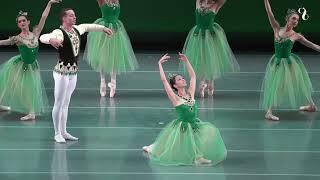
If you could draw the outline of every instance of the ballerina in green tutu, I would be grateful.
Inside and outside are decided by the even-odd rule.
[[[99,5],[102,13],[102,18],[97,19],[94,23],[102,25],[111,29],[114,33],[112,37],[107,37],[104,33],[96,32],[92,32],[88,33],[88,39],[85,58],[94,70],[100,72],[101,81],[100,86],[100,92],[101,96],[106,96],[106,88],[105,75],[110,73],[111,81],[107,84],[110,89],[110,97],[114,97],[116,90],[116,75],[122,73],[135,70],[137,68],[138,64],[130,42],[130,40],[122,23],[119,19],[120,11],[120,7],[119,0],[98,0]]]
[[[47,5],[43,13],[39,23],[33,30],[32,33],[29,29],[30,21],[29,21],[27,12],[20,11],[16,19],[18,27],[22,31],[19,35],[8,38],[10,39],[0,41],[0,45],[17,45],[20,53],[20,55],[15,56],[10,59],[0,67],[0,99],[1,109],[14,111],[22,113],[26,113],[28,114],[20,119],[23,120],[34,120],[35,116],[45,112],[48,105],[48,101],[40,75],[39,65],[37,59],[39,44],[38,40],[53,3],[58,3],[62,0],[50,0]]]
[[[317,45],[307,40],[302,34],[298,33],[293,30],[298,24],[300,18],[298,12],[294,10],[288,10],[285,27],[280,27],[279,23],[275,19],[270,5],[268,0],[264,0],[265,7],[268,15],[269,20],[274,32],[274,41],[275,53],[272,57],[267,66],[263,86],[263,92],[261,95],[261,107],[268,111],[266,112],[265,119],[278,121],[279,117],[272,115],[272,108],[282,107],[287,108],[297,108],[301,105],[306,105],[299,108],[301,109],[299,110],[313,112],[317,110],[312,98],[312,85],[307,71],[301,59],[296,54],[291,53],[295,40],[306,46],[320,52],[320,46]]]
[[[161,132],[154,143],[152,145],[143,147],[143,150],[149,153],[152,162],[163,165],[191,165],[195,164],[198,165],[209,164],[213,165],[222,161],[226,158],[227,152],[225,145],[221,137],[219,130],[213,125],[211,123],[203,122],[197,117],[198,111],[197,105],[194,98],[196,83],[196,75],[187,57],[183,54],[179,53],[180,59],[185,65],[190,77],[190,87],[186,90],[187,83],[183,76],[174,74],[169,77],[169,83],[167,80],[162,65],[165,62],[171,57],[166,54],[159,61],[159,65],[160,75],[164,88],[176,111],[178,116],[178,118],[169,123]]]
[[[196,19],[196,26],[193,27],[189,33],[184,46],[183,51],[189,59],[197,75],[201,80],[200,85],[200,96],[204,98],[204,92],[206,87],[208,86],[208,95],[212,96],[214,92],[214,80],[222,76],[227,73],[232,72],[236,72],[240,70],[239,66],[229,45],[225,35],[224,31],[218,24],[214,22],[215,17],[220,9],[224,4],[226,0],[196,0],[196,9],[195,13]]]

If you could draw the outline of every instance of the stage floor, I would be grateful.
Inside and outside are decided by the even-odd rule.
[[[197,98],[200,109],[199,117],[204,121],[210,122],[219,128],[228,150],[228,158],[222,163],[213,167],[198,167],[194,166],[168,167],[151,164],[146,155],[141,151],[142,146],[151,144],[165,125],[176,117],[174,109],[165,94],[159,76],[157,61],[163,52],[138,52],[137,56],[140,66],[137,71],[118,76],[117,81],[117,93],[114,99],[107,98],[100,98],[99,89],[100,78],[99,73],[92,71],[85,61],[81,60],[77,88],[72,97],[69,111],[68,128],[70,133],[80,138],[78,142],[72,142],[64,144],[57,144],[52,140],[54,135],[51,114],[47,113],[32,122],[24,122],[20,121],[21,114],[6,112],[0,112],[0,180],[18,179],[29,180],[104,180],[108,179],[127,180],[155,180],[180,179],[189,180],[193,179],[238,180],[302,180],[318,180],[320,176],[319,166],[320,162],[320,133],[319,112],[311,113],[302,113],[295,110],[281,109],[274,113],[280,116],[280,122],[271,122],[264,119],[265,112],[259,107],[261,89],[265,68],[272,54],[235,54],[241,67],[241,73],[232,73],[215,82],[216,92],[213,98],[200,99],[197,91]],[[57,55],[54,51],[40,52],[39,59],[42,76],[51,107],[53,103],[53,93],[54,83],[52,75],[52,69],[56,62]],[[309,72],[315,90],[314,97],[315,102],[319,106],[320,86],[320,65],[319,56],[305,54],[301,56]],[[167,72],[178,72],[178,59],[175,55],[164,67]],[[0,63],[4,62],[18,53],[12,52],[1,52]]]

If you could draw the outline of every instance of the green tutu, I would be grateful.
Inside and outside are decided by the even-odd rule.
[[[116,23],[105,24],[103,19],[101,18],[93,22],[96,24],[100,24],[112,29],[114,34],[109,38],[105,33],[101,32],[88,32],[88,39],[85,54],[85,58],[89,64],[95,71],[102,72],[108,74],[112,72],[116,72],[117,74],[124,73],[128,71],[132,71],[139,67],[128,36],[122,23],[119,21],[115,24]]]
[[[312,94],[313,88],[308,74],[306,70],[304,65],[299,57],[292,53],[286,58],[279,58],[274,55],[271,59],[267,66],[266,72],[263,84],[260,105],[264,109],[269,109],[274,107],[293,108],[297,108],[302,105],[308,105],[312,103]]]
[[[48,111],[48,102],[45,90],[40,76],[40,72],[38,66],[38,62],[36,61],[31,64],[25,64],[21,58],[21,54],[13,57],[7,62],[3,64],[0,68],[0,105],[10,106],[12,111],[24,113],[28,113],[33,112],[37,115]]]
[[[183,51],[185,53],[193,67],[194,70],[199,78],[207,80],[216,79],[222,76],[226,73],[235,72],[239,72],[240,68],[228,43],[223,30],[217,23],[214,23],[213,28],[214,33],[208,30],[200,30],[200,32],[196,32],[198,27],[196,25],[190,32],[185,43]]]
[[[221,137],[219,130],[212,124],[203,122],[196,118],[197,109],[196,105],[192,111],[190,111],[188,106],[183,104],[184,105],[177,106],[176,110],[179,116],[179,118],[173,121],[166,126],[161,132],[154,143],[150,155],[151,161],[157,164],[166,165],[193,165],[196,159],[202,157],[206,159],[211,160],[213,165],[218,163],[222,161],[226,158],[227,152],[225,145]]]

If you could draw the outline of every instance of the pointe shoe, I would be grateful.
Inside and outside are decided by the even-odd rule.
[[[307,106],[302,106],[298,109],[301,111],[314,112],[318,109],[314,106],[316,105],[311,105]]]
[[[148,152],[149,152],[149,147],[147,146],[143,146],[142,149],[143,151]]]
[[[20,118],[20,120],[24,121],[31,120],[35,120],[35,115],[33,114],[29,114],[25,116]]]
[[[12,109],[10,107],[6,106],[4,106],[0,105],[0,111],[10,111]]]
[[[197,159],[193,162],[197,165],[208,165],[212,164],[212,161],[204,158],[202,157]]]
[[[213,96],[214,92],[214,81],[209,81],[208,88],[208,96]]]
[[[267,113],[265,116],[265,117],[267,120],[278,121],[280,120],[279,117],[275,116],[271,113]]]
[[[105,97],[106,95],[106,83],[103,81],[101,81],[100,86],[100,93],[101,97]]]
[[[61,134],[57,134],[59,135],[55,135],[54,138],[55,142],[60,143],[66,143],[66,141]]]
[[[204,97],[204,93],[205,89],[207,86],[207,84],[203,84],[201,85],[200,86],[200,97],[203,98]]]
[[[110,83],[109,81],[108,86],[110,89],[110,98],[113,98],[116,92],[116,84],[115,84],[111,82]]]
[[[75,137],[68,133],[66,133],[61,136],[66,140],[74,141],[78,141],[79,138]]]
[[[143,148],[142,148],[144,152],[150,153],[152,151],[153,145],[152,143],[151,145],[147,146],[143,146]]]
[[[214,89],[212,88],[208,88],[208,96],[213,96],[214,92]]]

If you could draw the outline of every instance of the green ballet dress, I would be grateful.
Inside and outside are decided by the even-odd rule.
[[[197,104],[190,97],[187,101],[182,99],[182,104],[175,107],[178,118],[169,123],[161,132],[154,143],[150,155],[151,161],[162,165],[193,165],[196,159],[202,157],[206,159],[211,160],[213,165],[222,161],[226,158],[227,152],[226,148],[219,131],[215,126],[207,122],[203,122],[197,118],[198,110]]]
[[[102,14],[102,18],[100,18],[93,23],[99,24],[109,28],[113,30],[113,36],[109,37],[103,32],[88,32],[88,39],[85,54],[85,58],[94,70],[99,72],[103,72],[108,74],[114,71],[119,74],[122,73],[135,70],[137,68],[138,64],[130,42],[130,40],[122,23],[120,20],[118,20],[120,13],[120,5],[116,5],[110,6],[106,2],[106,4],[100,7]]]
[[[226,73],[232,72],[236,72],[240,70],[239,66],[231,49],[227,41],[224,31],[221,26],[214,22],[216,14],[212,11],[207,9],[196,9],[195,13],[196,19],[196,25],[190,31],[185,43],[183,51],[186,54],[196,73],[199,78],[207,80],[211,80],[216,79],[222,76]]]
[[[313,102],[312,99],[312,94],[313,88],[309,76],[305,67],[301,59],[296,55],[291,52],[294,42],[288,38],[284,38],[279,41],[275,39],[274,44],[275,52],[267,66],[263,84],[261,97],[260,104],[262,108],[267,109],[276,107],[291,108],[297,108],[302,105],[308,105]]]
[[[1,65],[0,70],[0,105],[11,106],[11,111],[14,111],[24,113],[28,113],[32,112],[38,115],[48,111],[48,102],[45,90],[40,75],[39,65],[37,59],[39,45],[38,40],[34,34],[31,34],[31,39],[26,39],[18,35],[10,38],[12,44],[17,44],[20,54],[20,55],[15,56],[10,59],[5,63]]]

